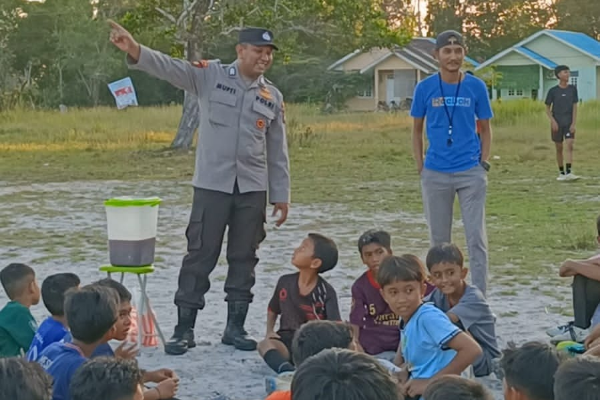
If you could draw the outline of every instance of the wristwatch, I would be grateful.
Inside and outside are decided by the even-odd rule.
[[[483,159],[480,163],[483,168],[487,171],[489,172],[490,168],[491,168],[491,164],[488,162],[484,160]]]

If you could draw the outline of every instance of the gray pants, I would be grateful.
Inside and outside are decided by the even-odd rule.
[[[175,295],[175,304],[180,307],[196,309],[203,309],[205,305],[205,295],[210,287],[209,277],[216,265],[220,255],[226,227],[228,227],[228,236],[227,251],[228,271],[225,283],[226,301],[238,301],[251,302],[253,298],[251,290],[255,283],[255,268],[258,262],[256,251],[266,235],[264,225],[266,218],[266,192],[258,192],[240,193],[236,183],[233,194],[197,188],[194,188],[194,196],[190,221],[186,232],[188,253],[183,260],[179,276],[178,289]]]
[[[573,280],[572,288],[574,317],[574,326],[584,329],[591,327],[592,318],[600,303],[600,282],[593,280],[581,275],[576,275]]]
[[[488,266],[487,238],[485,220],[485,208],[487,185],[487,172],[482,166],[478,165],[466,171],[455,173],[443,173],[423,168],[421,175],[422,194],[425,214],[429,228],[430,241],[432,246],[451,241],[451,234],[453,218],[453,208],[455,196],[458,195],[469,255],[472,283],[486,295]]]

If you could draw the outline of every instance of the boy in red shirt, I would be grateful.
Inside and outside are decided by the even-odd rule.
[[[369,230],[362,234],[358,241],[358,248],[362,261],[368,269],[355,282],[352,287],[352,304],[350,316],[350,322],[353,327],[355,337],[362,351],[373,356],[393,361],[399,345],[400,336],[399,327],[399,318],[391,309],[382,297],[380,287],[377,282],[377,274],[381,261],[392,254],[390,233],[382,230]],[[428,283],[426,295],[431,292],[434,287]]]

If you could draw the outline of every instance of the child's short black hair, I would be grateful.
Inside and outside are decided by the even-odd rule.
[[[475,381],[464,378],[458,376],[446,375],[432,381],[427,387],[422,397],[427,400],[494,400],[494,397],[490,391],[480,383]]]
[[[64,309],[65,295],[68,290],[79,286],[80,282],[80,278],[75,273],[58,273],[47,277],[42,283],[41,292],[44,305],[51,315],[60,317],[64,316]]]
[[[308,236],[313,243],[314,251],[313,257],[321,260],[321,265],[317,273],[323,273],[333,269],[336,265],[338,261],[338,250],[334,241],[326,236],[316,233],[309,233]]]
[[[93,283],[93,285],[97,285],[114,289],[117,293],[119,298],[119,303],[127,302],[131,302],[132,298],[131,292],[121,283],[110,278],[106,278]]]
[[[554,72],[555,72],[555,76],[558,78],[559,73],[566,70],[566,71],[570,71],[570,68],[566,65],[558,65],[557,67],[556,65]]]
[[[377,244],[383,247],[389,251],[391,251],[391,238],[389,233],[385,231],[372,229],[365,232],[359,237],[358,242],[358,251],[362,256],[362,248],[370,244]]]
[[[418,257],[410,254],[406,254],[401,256],[391,256],[387,257],[382,261],[377,274],[377,281],[382,288],[397,281],[412,281],[425,282],[426,278],[426,274],[422,263]]]
[[[70,396],[72,400],[109,400],[132,399],[138,388],[143,382],[143,373],[139,368],[136,360],[125,360],[112,357],[98,357],[88,361],[79,368],[75,373],[70,384]]]
[[[326,349],[304,361],[295,372],[291,387],[292,400],[318,400],[333,399],[356,400],[398,400],[397,388],[388,371],[382,367],[374,357],[365,354],[343,349]]]
[[[298,366],[308,358],[319,353],[325,349],[336,348],[347,349],[353,341],[353,332],[351,326],[347,323],[324,320],[317,320],[303,324],[294,336],[292,350],[294,365]]]
[[[426,257],[426,265],[429,272],[433,266],[437,264],[444,263],[448,263],[457,265],[462,268],[464,263],[464,258],[462,253],[458,246],[454,244],[450,243],[443,243],[432,247],[429,251]]]
[[[81,341],[87,344],[92,344],[98,342],[112,327],[116,323],[118,316],[118,296],[115,290],[97,285],[88,285],[78,290],[72,290],[67,293],[64,308],[68,324],[73,338]]]
[[[554,390],[555,400],[569,400],[573,399],[582,400],[600,400],[600,361],[597,357],[587,356],[583,355],[567,361],[560,366],[555,376]]]
[[[508,348],[504,350],[501,360],[501,367],[504,373],[505,379],[508,386],[514,388],[523,393],[531,400],[554,400],[554,377],[558,368],[564,357],[553,347],[547,344],[536,342],[530,342],[517,349],[512,343]]]
[[[32,268],[25,264],[19,263],[11,263],[0,271],[0,281],[9,299],[13,300],[23,293],[31,281],[31,279],[35,279],[35,272]]]
[[[29,400],[50,400],[52,397],[52,379],[43,369],[40,364],[33,362],[29,362],[22,358],[0,358],[0,399]]]

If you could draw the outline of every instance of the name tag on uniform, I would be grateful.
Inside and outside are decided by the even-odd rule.
[[[232,87],[230,87],[221,83],[217,83],[216,88],[231,94],[236,94],[236,89]]]

